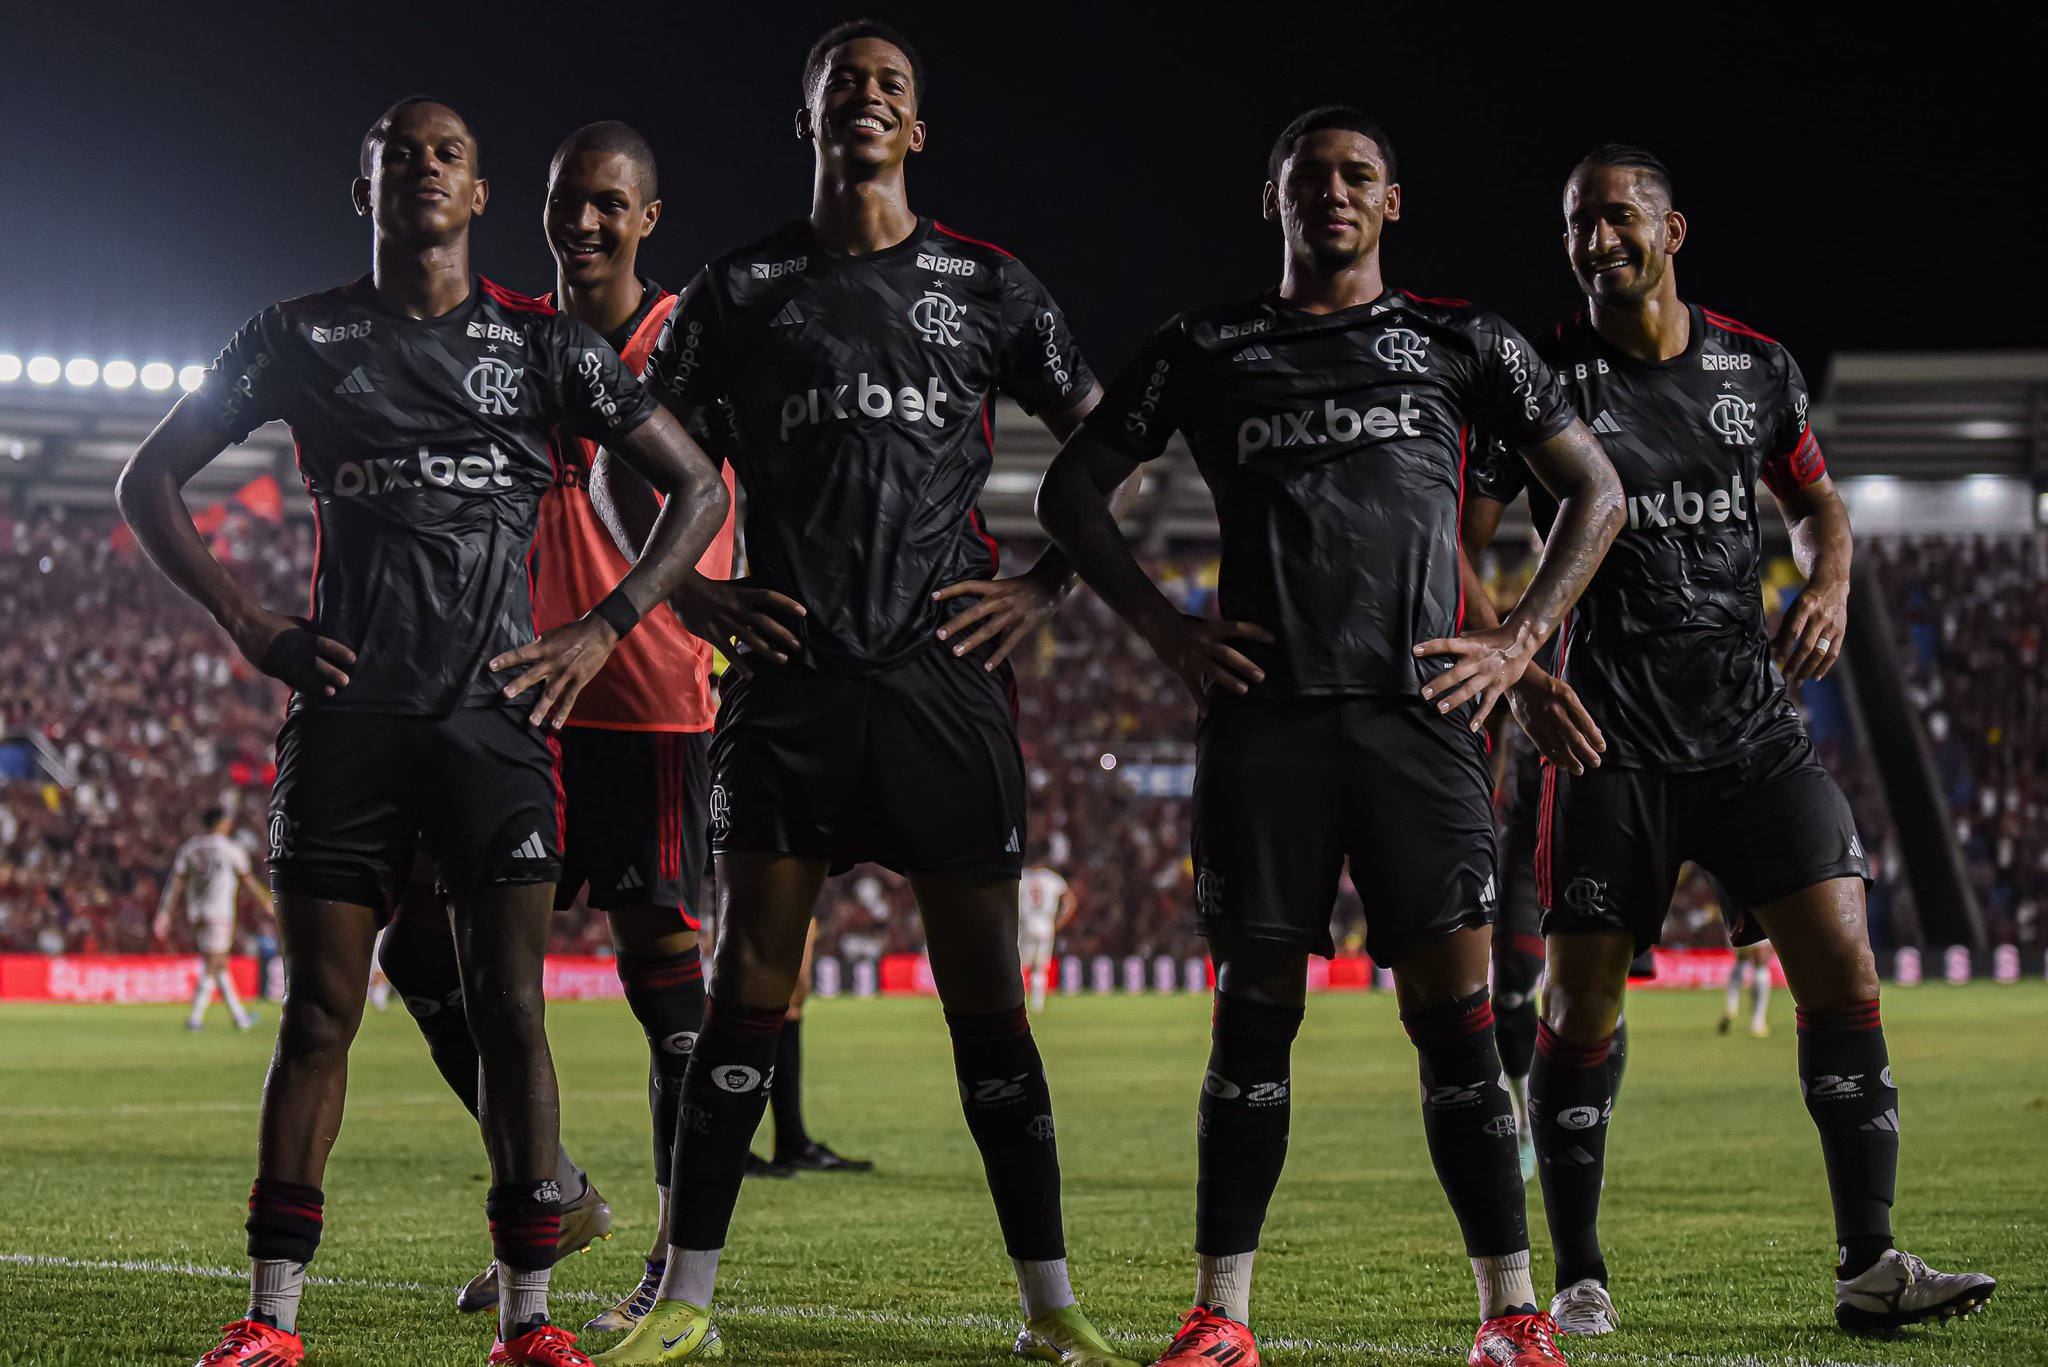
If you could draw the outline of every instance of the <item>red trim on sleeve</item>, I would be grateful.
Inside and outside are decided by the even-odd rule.
[[[1469,425],[1461,424],[1459,432],[1459,453],[1457,498],[1458,556],[1463,561],[1462,534],[1462,523],[1469,434]],[[1461,634],[1466,610],[1465,587],[1462,572],[1458,576],[1458,595],[1453,634]]]
[[[1455,298],[1422,296],[1411,291],[1403,289],[1398,292],[1415,302],[1449,307],[1468,308],[1472,306],[1469,300]]]
[[[1774,345],[1780,345],[1777,341],[1730,317],[1702,308],[1702,315],[1710,323],[1726,331],[1756,339]]]
[[[515,292],[484,277],[478,276],[481,287],[488,296],[500,305],[514,311],[548,315],[554,314],[557,310],[544,300]]]
[[[934,230],[948,237],[994,251],[1006,258],[1016,260],[1014,254],[991,242],[962,234],[935,220],[932,225]]]

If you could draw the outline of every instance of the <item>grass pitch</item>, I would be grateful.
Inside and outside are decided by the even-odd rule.
[[[1632,1060],[1612,1132],[1603,1230],[1624,1330],[1600,1341],[1566,1340],[1574,1363],[1711,1366],[2048,1363],[2048,986],[1894,990],[1884,1008],[1906,1129],[1897,1229],[1904,1244],[1941,1268],[1985,1268],[2002,1279],[1988,1315],[1884,1343],[1849,1339],[1832,1328],[1830,1223],[1820,1155],[1796,1086],[1790,1004],[1781,994],[1770,1039],[1715,1036],[1719,994],[1644,992],[1631,1000]],[[179,1008],[0,1007],[0,1364],[189,1364],[243,1308],[242,1224],[269,1024],[237,1037],[217,1013],[205,1034],[187,1036]],[[812,1130],[843,1151],[879,1161],[876,1175],[748,1183],[719,1289],[731,1361],[768,1366],[1003,1363],[1018,1312],[976,1155],[961,1123],[938,1006],[920,1001],[814,1002],[806,1035],[806,1099]],[[1275,1365],[1461,1362],[1475,1321],[1472,1280],[1422,1142],[1414,1061],[1387,996],[1315,999],[1295,1057],[1293,1145],[1259,1260],[1253,1320]],[[326,1179],[328,1229],[302,1313],[311,1367],[482,1363],[493,1325],[454,1313],[451,1291],[486,1261],[485,1168],[477,1135],[439,1083],[411,1024],[398,1008],[368,1021],[356,1049],[348,1117]],[[1058,999],[1038,1024],[1059,1116],[1071,1261],[1084,1307],[1137,1358],[1157,1354],[1190,1296],[1195,1093],[1206,1052],[1208,1006],[1201,999]],[[642,1040],[622,1003],[557,1005],[550,1014],[570,1144],[616,1207],[616,1239],[556,1270],[556,1320],[574,1327],[633,1284],[653,1225]],[[1551,1276],[1536,1188],[1530,1188],[1540,1290]]]

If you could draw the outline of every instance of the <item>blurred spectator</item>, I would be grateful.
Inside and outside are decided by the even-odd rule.
[[[1940,780],[1945,785],[1967,871],[1994,944],[2037,945],[2043,943],[2042,910],[2048,901],[2048,682],[2044,682],[2041,655],[2043,623],[2048,621],[2048,578],[2043,571],[2044,543],[2036,537],[1885,539],[1874,544],[1910,695],[1921,714]]]
[[[0,791],[0,951],[149,950],[149,922],[171,854],[203,808],[222,801],[239,813],[245,839],[261,836],[284,690],[241,663],[221,632],[118,540],[111,516],[53,511],[25,519],[0,518],[0,713],[9,743]],[[1015,656],[1034,853],[1070,879],[1080,912],[1061,940],[1063,953],[1189,957],[1203,948],[1193,931],[1189,788],[1195,708],[1180,684],[1097,598],[1077,591],[1052,625]],[[1916,576],[1894,588],[1899,624],[1915,648],[1914,687],[1926,710],[1980,892],[2017,939],[2037,938],[2048,856],[2044,833],[2039,626],[2048,602],[2034,559],[2013,547],[1915,546]],[[907,882],[867,865],[829,882],[820,903],[821,951],[855,961],[923,946]],[[216,549],[270,604],[302,603],[315,555],[310,524],[274,525],[235,515],[216,534]],[[1889,869],[1882,797],[1844,726],[1816,727],[1816,740],[1850,796],[1874,862]],[[1719,901],[1709,882],[1691,872],[1674,898],[1667,943],[1721,944]],[[1217,583],[1211,555],[1156,560],[1149,566],[1185,611],[1211,612]],[[608,953],[604,920],[577,906],[557,921],[557,949]],[[1363,904],[1347,878],[1331,911],[1336,942],[1354,949],[1362,940]],[[1489,556],[1486,572],[1511,588],[1527,571],[1521,556]],[[1773,613],[1798,576],[1780,564],[1766,588]],[[1891,879],[1882,877],[1873,899],[1873,924],[1887,923]],[[242,932],[252,945],[273,927],[245,910]],[[1891,546],[1886,581],[1905,578]]]

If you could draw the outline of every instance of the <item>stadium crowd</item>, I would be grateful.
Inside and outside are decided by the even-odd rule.
[[[0,717],[6,744],[0,791],[0,951],[135,952],[155,948],[149,925],[171,855],[206,806],[225,800],[253,849],[260,833],[283,689],[245,667],[213,625],[157,576],[145,573],[109,514],[53,511],[0,519]],[[1178,683],[1097,599],[1083,591],[1015,660],[1031,802],[1034,854],[1068,876],[1083,912],[1061,941],[1066,953],[1184,957],[1201,951],[1191,929],[1192,873],[1188,853],[1193,707]],[[1957,813],[1958,832],[1997,941],[2037,943],[2048,892],[2048,748],[2039,644],[2048,597],[2037,553],[2027,544],[1928,540],[1877,548],[1915,691]],[[821,950],[852,960],[919,948],[922,941],[906,882],[885,870],[866,866],[832,880],[821,904]],[[215,531],[216,548],[274,604],[302,602],[315,551],[309,523],[276,524],[235,513]],[[1848,793],[1880,875],[1871,900],[1874,936],[1887,943],[1900,884],[1875,776],[1819,724],[1822,750]],[[1720,944],[1720,912],[1712,884],[1695,876],[1674,897],[1667,943]],[[1195,558],[1154,564],[1170,593],[1191,613],[1209,610],[1216,586],[1213,560]],[[575,908],[558,921],[557,947],[607,953],[604,919]],[[1362,939],[1362,907],[1348,881],[1333,914],[1339,945]],[[244,907],[245,944],[269,934],[267,918]]]
[[[1958,840],[1992,943],[2034,946],[2045,941],[2042,914],[2048,903],[2048,685],[2042,674],[2042,624],[2048,621],[2048,584],[2040,538],[1889,539],[1875,549],[1908,683],[1953,812]]]

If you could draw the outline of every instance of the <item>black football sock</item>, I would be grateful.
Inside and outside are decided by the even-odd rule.
[[[1290,1126],[1290,1054],[1305,1012],[1302,1007],[1269,1004],[1218,992],[1214,1001],[1211,1051],[1197,1110],[1198,1177],[1195,1248],[1198,1255],[1217,1257],[1251,1252],[1257,1248],[1263,1221],[1284,1165]]]
[[[379,965],[402,1000],[425,1041],[438,1072],[472,1117],[479,1116],[480,1060],[465,1015],[463,993],[452,935],[425,933],[422,929],[399,925],[383,936],[378,952]],[[588,1190],[588,1176],[564,1149],[558,1146],[556,1179],[565,1204],[575,1204]]]
[[[680,1106],[684,1076],[703,1025],[705,990],[701,953],[695,946],[677,955],[620,955],[616,965],[628,1004],[648,1041],[650,1058],[649,1097],[652,1121],[655,1181],[659,1187],[670,1187],[677,1114]]]
[[[1455,1002],[1402,1015],[1402,1021],[1419,1053],[1425,1131],[1436,1172],[1461,1226],[1469,1256],[1494,1258],[1527,1251],[1526,1197],[1520,1173],[1514,1121],[1493,1030],[1493,1012],[1486,988]]]
[[[323,1233],[324,1196],[319,1187],[259,1177],[252,1185],[246,1223],[249,1256],[259,1259],[282,1259],[300,1263],[312,1261]]]
[[[1608,1061],[1611,1039],[1584,1046],[1563,1039],[1543,1023],[1539,1027],[1530,1085],[1530,1115],[1556,1269],[1557,1290],[1589,1277],[1604,1286],[1608,1280],[1597,1232],[1606,1138],[1612,1103],[1613,1076]]]
[[[1015,1261],[1040,1262],[1065,1259],[1059,1170],[1049,1089],[1024,1006],[994,1013],[945,1013],[952,1039],[956,1071],[968,1127],[981,1154],[1008,1253]]]
[[[1610,1087],[1610,1101],[1617,1101],[1626,1069],[1629,1035],[1625,1009],[1617,1018],[1616,1027],[1609,1044],[1608,1065],[1611,1080]]]
[[[494,1185],[487,1194],[486,1209],[495,1257],[499,1265],[500,1308],[500,1338],[508,1342],[546,1321],[548,1274],[556,1259],[560,1234],[562,1199],[558,1185],[550,1179],[531,1178]]]
[[[1535,992],[1544,964],[1540,938],[1516,936],[1510,944],[1497,949],[1494,962],[1494,988],[1495,1036],[1504,1071],[1512,1079],[1526,1079],[1533,1061],[1538,1013]],[[1535,952],[1519,942],[1526,939],[1535,939]]]
[[[676,1147],[671,1172],[676,1192],[670,1208],[670,1245],[686,1251],[711,1251],[723,1248],[742,1182],[751,1139],[764,1114],[773,1077],[778,1037],[784,1025],[785,1008],[720,1007],[714,998],[707,1003],[704,1026],[684,1080],[679,1109]]]
[[[1893,1083],[1876,999],[1840,1007],[1797,1012],[1799,1074],[1806,1105],[1819,1131],[1832,1198],[1839,1252],[1837,1277],[1848,1280],[1866,1270],[1892,1245],[1890,1217],[1895,1191],[1899,1143],[1897,1091]]]
[[[314,1256],[322,1235],[324,1198],[321,1189],[307,1185],[258,1177],[251,1187],[246,1225],[252,1268],[248,1317],[289,1333],[296,1332],[298,1306],[306,1276],[306,1266]]]
[[[802,1057],[801,1022],[800,1018],[786,1021],[778,1045],[775,1083],[769,1098],[774,1128],[773,1154],[778,1158],[795,1157],[811,1143],[803,1119],[801,1069]]]

